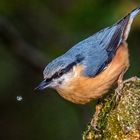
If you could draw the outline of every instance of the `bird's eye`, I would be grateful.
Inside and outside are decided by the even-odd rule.
[[[63,75],[63,71],[59,71],[61,72],[58,72],[58,77],[62,76]]]

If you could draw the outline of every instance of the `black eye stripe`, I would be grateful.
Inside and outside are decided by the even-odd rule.
[[[52,80],[53,79],[59,78],[60,77],[64,74],[68,72],[75,64],[76,66],[76,62],[74,62],[72,63],[65,68],[60,71],[55,73],[51,78],[46,79],[47,82]]]
[[[65,68],[60,71],[55,73],[51,78],[46,79],[47,82],[51,81],[53,79],[59,78],[60,77],[64,74],[70,71],[72,67],[78,63],[79,63],[85,58],[78,56],[80,55],[75,56],[77,57],[76,61],[71,63],[72,64],[70,64]]]

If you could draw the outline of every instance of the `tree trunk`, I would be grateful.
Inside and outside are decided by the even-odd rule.
[[[85,131],[84,130],[83,136],[83,140],[140,140],[140,79],[138,78],[132,79],[126,81],[123,86],[121,95],[119,99],[116,99],[116,94],[113,93],[116,91],[109,91],[112,93],[107,94],[107,95],[102,103],[103,107],[102,107],[101,111],[98,116],[98,120],[96,124],[96,125],[99,130],[100,131],[95,130],[91,125],[91,123],[90,123]]]

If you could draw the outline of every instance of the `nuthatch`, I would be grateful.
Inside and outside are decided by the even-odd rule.
[[[64,54],[51,62],[47,65],[43,73],[45,79],[39,85],[36,89],[40,89],[41,90],[50,87],[56,89],[59,94],[66,99],[74,103],[83,104],[87,103],[93,99],[101,98],[105,93],[109,90],[113,83],[115,83],[118,79],[122,79],[123,75],[129,67],[128,50],[127,45],[125,42],[128,36],[132,22],[134,18],[140,10],[140,8],[136,8],[126,16],[120,20],[116,23],[109,27],[105,28],[84,40],[74,46]]]

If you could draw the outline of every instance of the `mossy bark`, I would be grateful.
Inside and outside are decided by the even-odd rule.
[[[111,94],[109,93],[107,97],[105,97],[103,104],[103,109],[102,107],[100,114],[99,112],[99,117],[97,123],[97,129],[98,127],[99,131],[93,129],[93,127],[89,124],[86,131],[84,131],[83,136],[83,140],[140,140],[140,80],[139,78],[135,78],[135,80],[129,80],[128,82],[124,83],[122,90],[122,93],[119,100],[116,100],[116,94],[114,94],[115,91],[110,92],[113,94]]]

